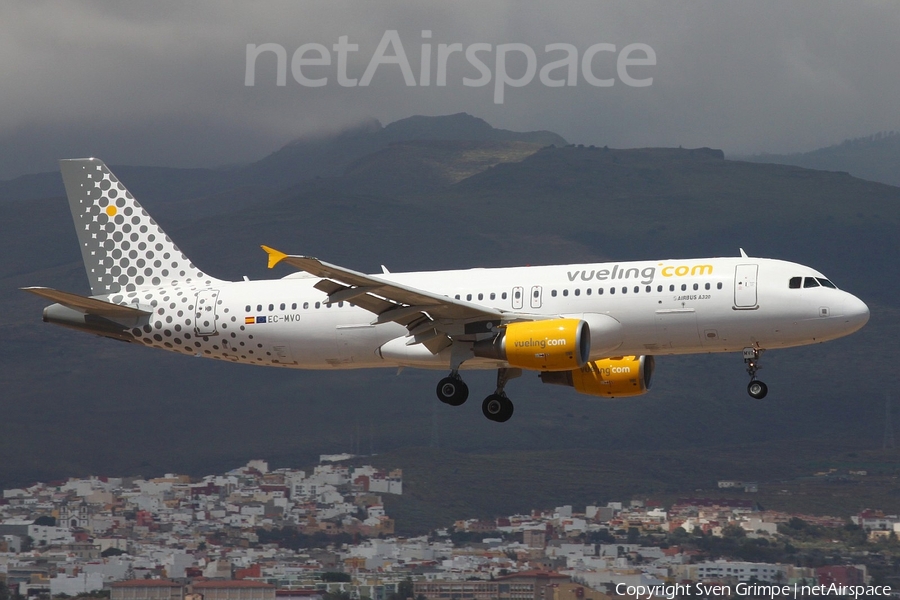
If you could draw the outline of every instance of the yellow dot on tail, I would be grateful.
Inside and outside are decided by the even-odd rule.
[[[116,206],[111,204],[105,209],[105,211],[109,217],[113,217],[117,214],[117,210]]]

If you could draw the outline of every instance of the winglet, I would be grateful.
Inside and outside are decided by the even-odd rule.
[[[275,267],[281,261],[289,255],[267,246],[261,244],[261,248],[268,254],[268,268],[271,269]]]

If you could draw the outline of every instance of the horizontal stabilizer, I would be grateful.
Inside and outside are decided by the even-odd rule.
[[[106,301],[44,287],[26,287],[22,290],[45,298],[82,313],[113,318],[129,317],[134,318],[150,315],[151,313],[135,308],[110,303]]]

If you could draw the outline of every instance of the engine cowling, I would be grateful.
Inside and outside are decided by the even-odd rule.
[[[475,356],[506,361],[510,366],[533,370],[548,371],[566,371],[579,368],[585,365],[589,359],[590,351],[590,331],[586,321],[575,319],[555,319],[549,320],[511,323],[495,336],[475,343],[473,349]]]
[[[540,373],[541,380],[545,383],[569,386],[584,394],[603,397],[626,397],[644,394],[650,389],[652,376],[655,366],[654,356],[625,356],[603,359],[589,362],[579,369],[557,372],[544,371]]]

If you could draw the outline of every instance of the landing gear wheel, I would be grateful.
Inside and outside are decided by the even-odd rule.
[[[458,377],[449,376],[440,380],[437,386],[436,391],[439,400],[444,403],[453,406],[459,406],[465,403],[469,395],[468,386]]]
[[[768,389],[766,384],[756,378],[758,370],[761,368],[759,361],[763,349],[756,347],[748,347],[743,349],[743,355],[744,361],[747,366],[747,372],[750,376],[750,381],[747,388],[748,394],[755,399],[762,399],[767,395]]]
[[[497,422],[504,422],[509,420],[513,414],[514,410],[514,405],[506,396],[497,394],[491,394],[485,398],[482,404],[482,409],[484,416],[490,420]]]
[[[768,389],[766,384],[761,381],[757,380],[752,380],[748,385],[747,391],[750,396],[756,399],[763,399],[767,395]]]

